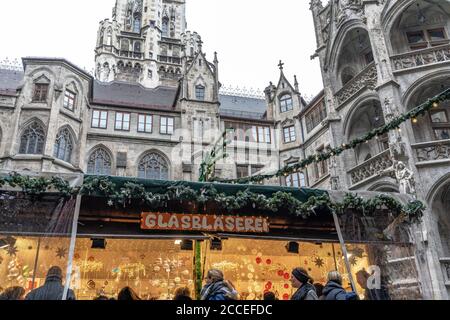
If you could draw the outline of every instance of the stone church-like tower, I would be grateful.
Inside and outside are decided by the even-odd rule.
[[[193,57],[198,51],[198,45],[201,40],[197,33],[186,32],[185,0],[117,0],[112,13],[112,20],[106,19],[100,22],[97,38],[95,53],[96,70],[95,75],[97,79],[103,82],[122,81],[139,83],[148,88],[154,88],[158,86],[177,86],[178,81],[181,77],[183,56]]]

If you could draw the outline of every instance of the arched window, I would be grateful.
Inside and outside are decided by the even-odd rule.
[[[196,88],[196,99],[202,101],[206,100],[205,99],[205,87],[201,85],[197,85]]]
[[[24,154],[43,154],[44,149],[45,137],[45,132],[43,126],[36,121],[32,122],[24,131],[22,135],[20,144],[19,153]]]
[[[159,155],[155,153],[149,153],[143,157],[139,163],[138,168],[138,178],[161,180],[169,180],[169,168],[168,164],[164,158]]]
[[[162,36],[164,37],[168,37],[168,33],[169,21],[167,18],[163,18],[162,25]]]
[[[72,137],[68,128],[64,128],[59,131],[59,132],[56,138],[54,149],[54,157],[58,159],[62,160],[66,162],[70,162],[71,160],[72,153],[73,147],[73,141]]]
[[[282,113],[285,112],[289,111],[293,109],[293,101],[291,95],[287,94],[285,95],[283,95],[280,99],[280,109]]]
[[[111,175],[112,162],[109,153],[103,148],[97,148],[90,156],[88,162],[87,173],[94,175]]]

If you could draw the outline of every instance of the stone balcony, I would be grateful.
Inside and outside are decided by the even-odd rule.
[[[394,72],[398,72],[409,69],[414,68],[436,64],[450,61],[450,44],[443,45],[425,49],[412,51],[407,53],[391,56],[391,61]]]
[[[416,165],[421,166],[431,165],[436,164],[450,162],[450,139],[446,140],[432,141],[428,142],[413,144],[412,149],[414,150],[414,154],[416,158]]]
[[[390,152],[389,150],[386,150],[364,162],[349,170],[348,173],[351,183],[351,188],[355,188],[362,184],[369,182],[377,178],[379,174],[393,166],[393,163]]]
[[[343,105],[365,89],[375,89],[377,82],[377,72],[376,67],[374,62],[370,64],[351,80],[347,83],[338,91],[335,94],[339,107]]]

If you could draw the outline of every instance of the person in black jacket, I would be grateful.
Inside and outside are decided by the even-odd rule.
[[[346,291],[343,289],[342,284],[342,278],[341,274],[337,271],[332,271],[328,273],[328,281],[323,290],[321,300],[346,300]]]
[[[63,297],[64,287],[62,283],[62,272],[61,268],[57,266],[53,266],[48,271],[44,285],[38,288],[33,290],[26,296],[25,300],[62,300]],[[76,300],[74,292],[69,288],[67,295],[67,300]]]

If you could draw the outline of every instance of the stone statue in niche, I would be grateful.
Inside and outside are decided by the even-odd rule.
[[[415,194],[416,191],[415,188],[414,174],[413,174],[412,170],[408,169],[405,164],[401,161],[396,161],[394,164],[395,174],[396,178],[399,183],[399,185],[400,193],[409,194]]]
[[[385,171],[380,175],[389,175],[390,173],[394,173],[396,179],[399,185],[399,190],[401,194],[406,194],[415,195],[416,193],[414,175],[413,171],[408,168],[404,162],[400,161],[395,161],[391,169]]]

